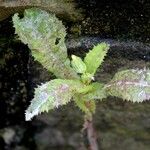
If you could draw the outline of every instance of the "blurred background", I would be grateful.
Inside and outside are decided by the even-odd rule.
[[[55,77],[47,72],[38,62],[34,61],[27,46],[20,42],[14,32],[12,21],[12,15],[18,11],[21,15],[25,8],[34,7],[38,7],[54,13],[61,19],[66,27],[67,33],[66,43],[68,48],[68,55],[73,54],[84,57],[86,52],[95,44],[104,41],[111,44],[111,48],[102,66],[98,71],[96,75],[96,81],[100,81],[104,83],[110,80],[116,71],[131,68],[150,68],[150,2],[147,0],[118,0],[114,1],[106,0],[55,0],[51,1],[35,0],[36,1],[28,0],[0,0],[0,150],[81,150],[82,137],[80,132],[83,122],[83,113],[72,103],[48,113],[43,114],[36,117],[31,122],[25,122],[24,113],[34,95],[34,89],[38,84],[46,82]],[[103,101],[97,101],[97,106],[96,113],[94,117],[94,125],[97,131],[99,147],[100,150],[150,150],[150,103],[148,102],[134,104],[115,98],[110,97]]]

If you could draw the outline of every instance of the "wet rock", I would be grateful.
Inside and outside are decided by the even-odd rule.
[[[4,140],[6,144],[10,144],[12,142],[15,135],[15,131],[14,130],[10,128],[6,128],[3,135],[2,135]]]
[[[75,133],[71,135],[68,139],[68,144],[77,149],[79,149],[81,147],[82,141],[81,133]]]
[[[20,143],[22,142],[25,130],[26,129],[22,126],[23,127],[19,126],[10,126],[12,127],[7,127],[3,129],[0,129],[0,138],[2,143],[1,147],[3,144],[4,149],[9,150],[11,150],[11,148],[16,149],[20,148],[19,147],[18,144],[22,144]],[[21,146],[20,146],[21,148],[23,147]]]
[[[37,146],[37,148],[38,150],[42,150],[53,149],[53,147],[60,147],[65,145],[66,144],[65,141],[64,136],[61,131],[53,129],[54,128],[45,128],[44,130],[39,133],[35,134],[35,142]]]
[[[52,0],[54,1],[44,0],[10,0],[11,1],[3,0],[5,1],[0,1],[0,21],[4,19],[5,19],[11,15],[12,15],[17,12],[22,13],[25,9],[33,7],[37,7],[53,13],[57,14],[57,15],[67,19],[70,20],[75,21],[82,20],[83,16],[81,12],[82,12],[80,8],[79,10],[76,6],[77,6],[75,2],[71,0],[68,1],[64,0]]]
[[[44,114],[40,114],[42,115],[37,116],[36,120],[42,122],[42,123],[47,125],[50,126],[54,127],[56,125],[60,123],[58,122],[60,122],[62,118],[57,112],[58,111],[53,111],[55,112],[51,112]]]
[[[15,150],[28,150],[28,148],[26,148],[23,146],[18,146],[13,149]]]
[[[27,69],[28,55],[28,51],[25,51],[27,50],[24,46],[23,47],[18,43],[10,46],[9,42],[8,44],[7,42],[4,47],[3,45],[2,48],[0,44],[1,49],[2,49],[0,53],[1,57],[0,60],[2,60],[4,61],[3,65],[0,66],[1,74],[0,78],[1,84],[1,89],[2,93],[1,94],[1,98],[0,103],[1,103],[0,107],[0,111],[3,115],[0,116],[0,123],[1,121],[0,127],[1,127],[7,124],[14,123],[14,125],[17,121],[18,120],[24,120],[24,111],[22,110],[23,106],[24,108],[26,107],[27,93],[27,81],[28,79],[27,74],[28,70]],[[24,52],[22,49],[26,49]],[[18,105],[17,107],[15,106]]]

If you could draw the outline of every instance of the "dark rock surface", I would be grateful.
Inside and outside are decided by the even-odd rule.
[[[24,122],[24,112],[33,97],[34,87],[35,87],[42,82],[45,82],[55,77],[47,72],[42,66],[33,60],[27,47],[16,40],[12,26],[11,18],[9,18],[0,23],[0,96],[0,150],[73,150],[80,149],[82,139],[80,133],[80,129],[82,128],[83,118],[82,113],[72,103],[49,113],[40,115],[31,122]],[[146,67],[150,68],[150,53],[149,36],[150,32],[149,21],[149,15],[148,11],[150,6],[148,1],[137,1],[137,0],[121,2],[102,1],[98,4],[98,0],[88,1],[83,0],[79,2],[79,6],[85,9],[86,16],[82,22],[73,23],[69,22],[63,22],[69,27],[67,28],[69,35],[68,34],[67,44],[69,49],[68,53],[84,57],[86,51],[95,44],[101,41],[105,41],[111,44],[111,49],[102,66],[98,71],[96,75],[96,81],[108,82],[116,71],[131,68],[141,68]],[[123,101],[120,99],[109,97],[105,102],[97,102],[97,109],[94,118],[94,122],[99,139],[99,145],[102,150],[150,150],[150,102],[145,102],[141,104],[134,104]]]
[[[81,30],[79,33],[83,35],[96,35],[100,36],[104,38],[119,39],[128,40],[130,39],[135,40],[139,40],[145,42],[150,42],[149,36],[150,34],[150,22],[149,24],[150,18],[150,4],[149,0],[123,0],[125,1],[119,0],[114,1],[108,0],[77,0],[79,4],[79,6],[85,9],[85,19],[81,22],[77,23],[77,25],[73,23],[73,26],[72,31],[77,32],[75,31]]]

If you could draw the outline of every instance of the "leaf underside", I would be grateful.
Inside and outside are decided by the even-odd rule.
[[[106,90],[108,95],[115,96],[123,99],[128,101],[137,102],[142,102],[150,99],[150,70],[142,69],[144,70],[136,69],[131,69],[127,70],[121,71],[117,73],[116,73],[113,79],[106,85],[105,84],[105,88]]]

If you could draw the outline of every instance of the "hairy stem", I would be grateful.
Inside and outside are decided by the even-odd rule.
[[[100,150],[98,149],[97,138],[96,133],[94,128],[93,125],[93,121],[92,114],[90,117],[86,115],[84,117],[84,122],[82,132],[83,137],[84,141],[84,144],[87,149],[88,150]]]

